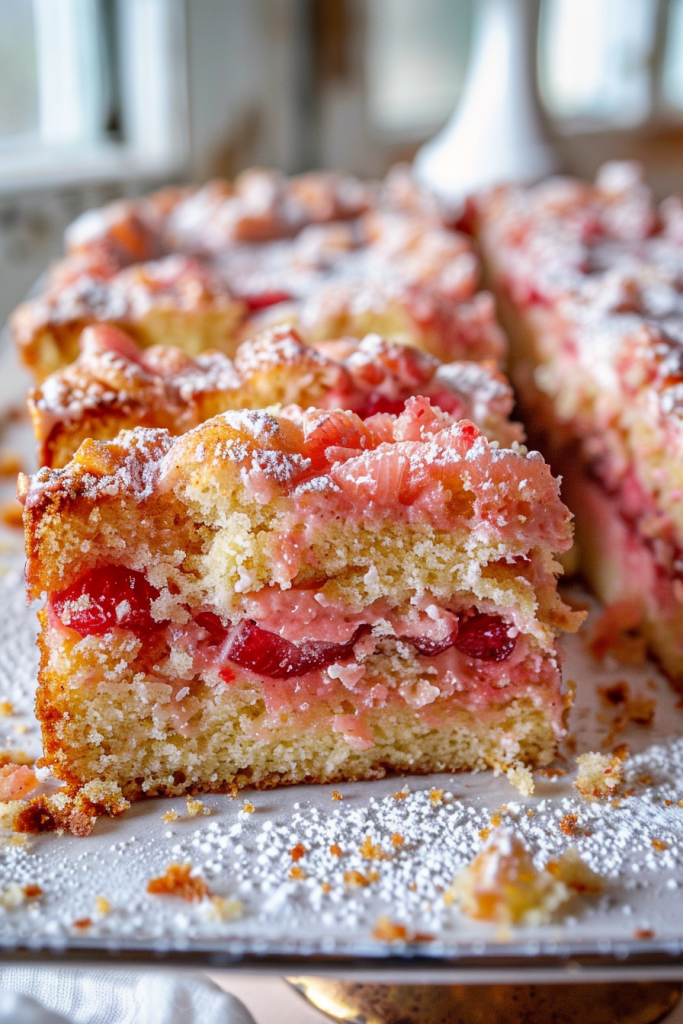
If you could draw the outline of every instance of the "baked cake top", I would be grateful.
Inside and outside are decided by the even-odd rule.
[[[381,183],[363,183],[342,175],[315,173],[289,178],[272,171],[252,170],[240,176],[234,184],[214,181],[199,189],[169,189],[140,199],[121,201],[83,215],[66,232],[66,257],[53,266],[45,291],[18,307],[10,322],[21,361],[41,380],[77,357],[79,332],[90,323],[106,322],[128,330],[139,345],[173,344],[192,354],[214,347],[232,354],[238,343],[270,325],[295,321],[309,342],[374,331],[412,343],[444,358],[503,359],[507,342],[496,320],[492,296],[479,290],[480,266],[471,237],[457,230],[434,198],[399,169]]]
[[[105,324],[86,328],[81,339],[81,357],[30,392],[29,405],[44,464],[55,465],[54,457],[64,458],[57,432],[72,429],[77,443],[85,436],[114,436],[98,432],[111,416],[114,432],[117,424],[167,427],[173,434],[182,433],[223,409],[266,407],[277,403],[347,409],[364,417],[379,412],[401,412],[406,399],[416,393],[429,395],[433,403],[458,418],[472,418],[490,438],[507,445],[524,439],[521,426],[508,420],[514,402],[510,385],[492,362],[458,362],[443,364],[427,353],[371,333],[362,339],[344,338],[308,347],[294,328],[286,325],[267,330],[238,347],[234,361],[222,353],[209,350],[193,358],[172,346],[137,347],[125,333]]]

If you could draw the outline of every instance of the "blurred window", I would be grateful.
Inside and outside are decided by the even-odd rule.
[[[662,85],[663,100],[671,107],[683,110],[683,0],[673,0],[670,6],[667,29],[667,36]]]
[[[156,173],[171,174],[185,153],[184,92],[185,56],[182,46],[183,0],[0,0],[0,184],[35,183]]]
[[[31,0],[4,0],[0,5],[0,146],[36,137],[38,129],[38,98],[34,26]]]
[[[655,43],[658,9],[657,0],[543,0],[539,45],[539,73],[542,96],[550,113],[557,118],[572,118],[626,126],[640,123],[648,117],[653,107],[652,57]]]
[[[466,71],[474,0],[369,0],[367,7],[367,73],[368,109],[373,125],[387,132],[404,134],[428,132],[439,126],[450,114],[459,96]]]

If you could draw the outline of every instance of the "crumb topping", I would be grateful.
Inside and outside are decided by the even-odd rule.
[[[585,894],[600,892],[602,883],[574,850],[567,851],[559,861],[549,862],[544,869],[536,866],[528,849],[515,833],[506,828],[499,828],[490,835],[483,848],[469,865],[457,875],[448,894],[448,901],[457,903],[462,912],[475,919],[494,922],[502,925],[537,924],[548,922],[556,911],[568,901],[573,892]]]
[[[189,902],[197,902],[207,898],[210,894],[208,885],[201,876],[192,873],[192,865],[188,863],[181,864],[171,863],[164,874],[150,880],[147,885],[147,892],[154,895],[168,895],[178,897]]]
[[[617,757],[594,752],[590,752],[578,756],[576,760],[579,770],[573,785],[585,799],[592,800],[606,799],[616,794],[623,781],[623,765],[621,760]]]

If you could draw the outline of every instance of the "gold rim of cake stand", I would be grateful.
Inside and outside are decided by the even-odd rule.
[[[288,981],[307,1001],[332,1019],[350,1024],[499,1024],[632,1024],[655,1024],[671,1012],[680,1000],[683,982],[653,982],[503,985],[398,985],[350,982],[318,977],[289,977]]]

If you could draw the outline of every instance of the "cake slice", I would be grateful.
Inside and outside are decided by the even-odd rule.
[[[77,357],[80,332],[88,325],[102,323],[124,328],[143,348],[160,343],[174,345],[193,357],[210,347],[232,356],[238,344],[265,326],[295,321],[308,342],[376,332],[413,344],[446,359],[502,359],[506,347],[490,295],[478,291],[479,263],[470,238],[457,231],[415,186],[410,198],[390,180],[384,188],[343,176],[315,173],[287,179],[273,172],[253,170],[234,183],[213,182],[200,189],[173,189],[83,214],[66,233],[67,256],[53,268],[45,292],[20,306],[11,319],[19,358],[39,382]]]
[[[532,438],[563,477],[563,495],[575,513],[581,569],[600,598],[607,604],[614,635],[609,646],[619,654],[633,648],[633,634],[638,631],[675,685],[683,690],[683,288],[683,204],[675,197],[656,205],[637,165],[609,164],[600,171],[594,185],[561,177],[531,188],[501,188],[478,200],[478,229],[489,273],[511,341],[511,360],[521,411]]]
[[[414,397],[399,416],[381,412],[363,421],[352,412],[289,408],[286,418],[261,411],[227,411],[176,439],[164,430],[137,428],[110,442],[85,441],[67,467],[20,478],[20,498],[24,502],[29,597],[47,599],[41,620],[37,713],[43,728],[44,764],[75,790],[95,779],[132,797],[377,777],[390,770],[424,773],[550,762],[564,730],[566,699],[562,692],[558,632],[575,629],[582,618],[563,605],[556,591],[557,554],[571,545],[570,515],[558,497],[558,486],[540,455],[488,442],[475,426],[432,407],[426,397]]]
[[[431,402],[458,418],[472,419],[490,439],[507,446],[524,440],[521,425],[509,421],[514,399],[508,382],[492,362],[458,362],[443,364],[427,353],[372,334],[361,340],[346,338],[309,347],[292,327],[271,328],[237,348],[234,362],[222,353],[210,350],[194,358],[171,346],[155,346],[141,351],[124,332],[102,325],[88,328],[82,335],[80,358],[30,391],[28,402],[38,445],[38,464],[56,468],[66,465],[85,439],[111,440],[122,430],[139,426],[167,428],[172,434],[181,434],[226,410],[293,404],[350,410],[364,418],[377,412],[401,412],[408,397],[417,394],[429,395]]]
[[[78,357],[80,334],[90,324],[106,323],[125,329],[140,345],[177,344],[186,352],[196,354],[207,348],[224,346],[226,338],[231,339],[245,318],[246,306],[207,264],[181,255],[173,255],[154,261],[134,264],[104,277],[92,267],[68,281],[59,280],[48,287],[43,294],[19,307],[12,316],[12,331],[20,361],[40,381]]]

